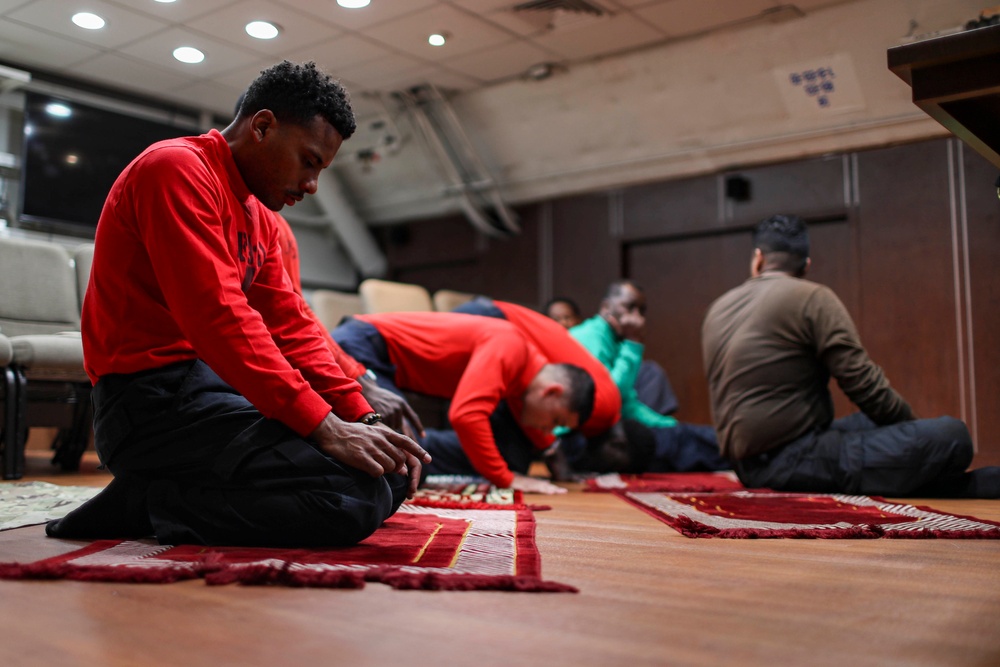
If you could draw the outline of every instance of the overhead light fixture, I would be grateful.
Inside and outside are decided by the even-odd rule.
[[[367,6],[370,4],[370,0],[337,0],[338,5],[345,8],[352,9],[362,8]]]
[[[266,21],[253,21],[245,25],[245,31],[250,36],[258,39],[267,40],[275,38],[280,33],[280,28],[276,25]]]
[[[553,65],[550,63],[539,63],[529,68],[526,72],[526,76],[531,79],[537,81],[549,78],[553,73]]]
[[[103,28],[106,23],[103,18],[95,14],[88,12],[81,12],[73,15],[71,19],[74,24],[82,28],[90,30],[95,30]]]
[[[176,48],[173,52],[174,58],[181,62],[188,64],[196,64],[202,62],[205,58],[204,53],[193,47],[184,46]]]
[[[66,104],[59,102],[51,102],[45,106],[45,110],[49,115],[61,118],[69,118],[72,114],[72,109]]]
[[[439,47],[445,45],[447,38],[451,36],[447,32],[438,33],[432,34],[428,37],[428,43],[433,46]]]
[[[177,0],[155,0],[155,1],[160,3],[167,4],[175,2]]]

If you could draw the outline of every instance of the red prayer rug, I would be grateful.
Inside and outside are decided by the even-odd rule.
[[[716,472],[660,473],[626,474],[611,473],[585,480],[585,490],[603,492],[624,491],[647,492],[722,492],[736,490],[741,490],[745,488],[732,471]]]
[[[301,549],[183,546],[160,545],[146,541],[105,540],[64,555],[30,563],[0,563],[0,579],[70,579],[86,581],[160,583],[200,578],[210,585],[237,583],[252,585],[270,584],[303,587],[362,588],[366,582],[380,582],[398,589],[448,590],[483,590],[577,592],[572,586],[541,580],[540,556],[535,543],[535,522],[530,509],[471,509],[435,508],[406,504],[368,539],[350,548]]]
[[[738,491],[726,493],[668,493],[618,490],[615,494],[675,529],[687,537],[730,538],[1000,538],[1000,523],[948,513],[930,508],[890,502],[878,497],[825,494],[782,493],[765,491]]]

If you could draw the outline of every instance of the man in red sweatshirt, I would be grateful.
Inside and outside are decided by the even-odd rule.
[[[367,366],[389,388],[451,399],[448,417],[457,439],[457,448],[447,441],[434,439],[431,428],[423,444],[435,458],[427,473],[477,473],[499,487],[542,493],[562,493],[566,490],[549,482],[527,476],[533,451],[548,446],[553,428],[562,427],[572,429],[587,421],[594,407],[594,379],[580,366],[551,363],[511,322],[472,315],[437,312],[405,312],[356,316],[333,331],[334,340],[351,356]],[[490,418],[503,401],[503,435],[496,437],[498,424]]]
[[[356,127],[346,91],[312,63],[297,65],[286,61],[263,72],[250,86],[236,118],[224,131],[155,143],[128,166],[111,188],[98,227],[93,268],[81,318],[86,370],[94,383],[95,446],[114,479],[96,498],[46,528],[52,537],[101,538],[153,535],[162,543],[185,543],[300,546],[354,544],[371,534],[415,487],[428,456],[415,442],[382,424],[353,379],[346,377],[335,361],[319,327],[307,315],[284,270],[276,231],[270,214],[315,192],[318,177]]]

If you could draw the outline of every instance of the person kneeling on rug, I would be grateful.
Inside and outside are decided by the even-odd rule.
[[[973,457],[972,440],[964,423],[951,417],[916,419],[909,404],[892,388],[881,369],[867,356],[847,309],[828,287],[802,279],[810,265],[808,232],[801,218],[780,215],[761,221],[755,229],[750,278],[715,301],[708,310],[702,329],[703,358],[709,383],[712,412],[722,454],[734,462],[734,467],[744,485],[783,491],[926,497],[1000,497],[1000,467],[988,467],[967,471]],[[828,383],[831,375],[861,412],[836,421]]]
[[[366,366],[386,388],[451,399],[448,416],[453,431],[428,429],[421,443],[435,459],[424,469],[427,474],[479,474],[498,487],[545,494],[565,493],[562,487],[527,475],[536,451],[550,446],[552,430],[557,427],[576,428],[587,420],[594,408],[594,379],[579,366],[551,362],[509,321],[447,312],[404,312],[356,315],[331,332],[335,340],[352,357]]]
[[[264,71],[249,87],[236,118],[224,131],[154,143],[125,169],[110,191],[98,225],[92,274],[83,305],[82,332],[86,370],[93,383],[95,446],[103,464],[115,475],[106,489],[78,509],[47,526],[47,535],[62,538],[116,538],[154,535],[161,543],[257,546],[337,546],[354,544],[372,534],[416,488],[427,453],[411,439],[388,428],[336,363],[318,325],[306,315],[282,265],[277,229],[262,207],[276,211],[316,191],[318,178],[356,127],[346,90],[312,63],[300,65],[286,61]]]

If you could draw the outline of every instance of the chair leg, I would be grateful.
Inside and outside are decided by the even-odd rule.
[[[70,428],[61,430],[57,439],[56,448],[52,463],[57,464],[65,471],[78,471],[82,456],[87,447],[92,419],[92,413],[89,387],[83,388],[77,387],[75,392],[72,424]]]
[[[2,461],[3,473],[3,480],[18,479],[23,475],[24,461],[24,448],[27,440],[26,409],[27,404],[26,387],[26,379],[23,373],[15,367],[9,367],[5,372],[5,380],[7,393],[5,399],[5,409],[10,412],[6,415],[8,428],[5,438]]]
[[[4,396],[3,421],[0,425],[0,452],[2,452],[3,470],[3,478],[7,479],[7,463],[8,457],[13,455],[18,430],[17,411],[17,383],[14,369],[5,366],[3,370],[4,382]]]

